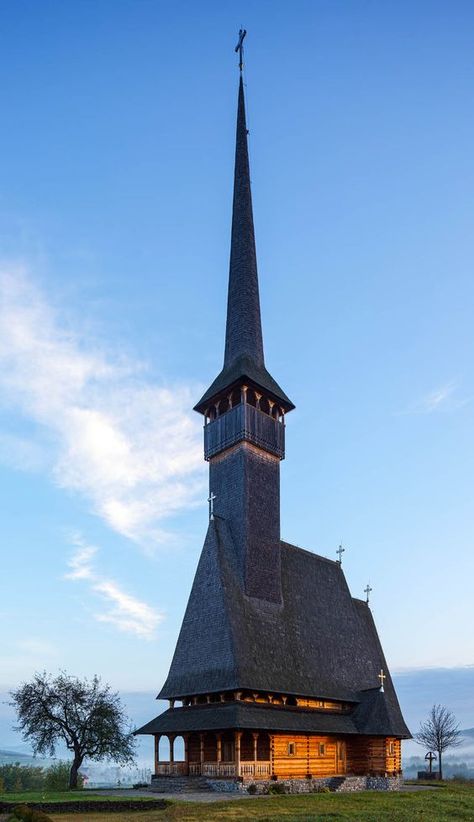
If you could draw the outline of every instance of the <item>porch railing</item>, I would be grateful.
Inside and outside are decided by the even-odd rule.
[[[268,761],[243,761],[238,768],[235,762],[190,762],[189,764],[185,762],[160,762],[156,764],[156,776],[179,776],[183,775],[215,777],[232,777],[241,776],[244,778],[258,778],[262,779],[269,778],[271,771],[271,763]]]
[[[182,761],[177,762],[160,762],[156,764],[156,776],[176,776],[187,775],[188,771],[188,763]]]
[[[246,778],[250,777],[257,778],[268,778],[271,774],[271,762],[257,761],[255,762],[241,762],[240,767],[240,776]]]
[[[221,777],[225,776],[230,777],[236,776],[236,763],[220,762],[221,763],[212,762],[205,762],[200,765],[201,769],[201,776],[208,776]]]

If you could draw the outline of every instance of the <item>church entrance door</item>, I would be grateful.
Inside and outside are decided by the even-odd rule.
[[[337,741],[336,746],[336,774],[346,774],[346,741]]]

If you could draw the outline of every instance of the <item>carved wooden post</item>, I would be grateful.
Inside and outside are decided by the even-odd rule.
[[[241,388],[241,395],[242,403],[245,404],[247,403],[247,395],[248,387],[245,385],[244,384]]]
[[[158,774],[159,754],[159,743],[161,738],[161,734],[156,734],[155,737],[155,774]]]
[[[175,703],[175,699],[169,699],[169,708],[172,709],[174,708]]]
[[[183,735],[184,743],[184,747],[185,769],[186,772],[189,776],[189,737],[186,733],[186,735]]]
[[[216,737],[216,742],[217,758],[217,762],[219,765],[222,759],[222,734],[217,732]]]
[[[170,763],[174,763],[174,746],[175,736],[173,735],[168,735],[170,753],[169,755],[169,759]]]
[[[235,756],[236,776],[240,776],[240,760],[241,748],[240,744],[241,740],[242,732],[236,730],[235,735]]]
[[[258,743],[259,733],[257,732],[252,733],[253,739],[253,750],[254,768],[255,766],[254,774],[255,776],[256,765],[257,761],[258,747]]]
[[[204,761],[204,734],[200,733],[200,760],[201,766]]]

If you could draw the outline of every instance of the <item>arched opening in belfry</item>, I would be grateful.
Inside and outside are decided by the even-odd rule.
[[[230,406],[229,401],[227,397],[224,398],[219,401],[219,416],[220,416],[228,411]]]
[[[247,404],[252,405],[250,406],[256,407],[257,403],[256,393],[253,389],[249,388],[246,393],[247,399]]]
[[[241,388],[237,388],[232,391],[231,400],[232,398],[232,407],[241,403],[242,401],[242,393]]]
[[[267,398],[263,396],[260,400],[260,410],[265,413],[268,414],[270,413],[270,404]]]
[[[297,701],[296,697],[292,696],[289,696],[288,695],[286,704],[289,706],[297,707]]]

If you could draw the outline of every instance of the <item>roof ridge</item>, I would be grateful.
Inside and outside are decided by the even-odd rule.
[[[330,558],[305,548],[295,545],[284,540],[280,540],[281,545],[292,550],[298,551],[317,559],[322,560],[329,563],[340,567],[340,564],[338,560],[333,560]]]

